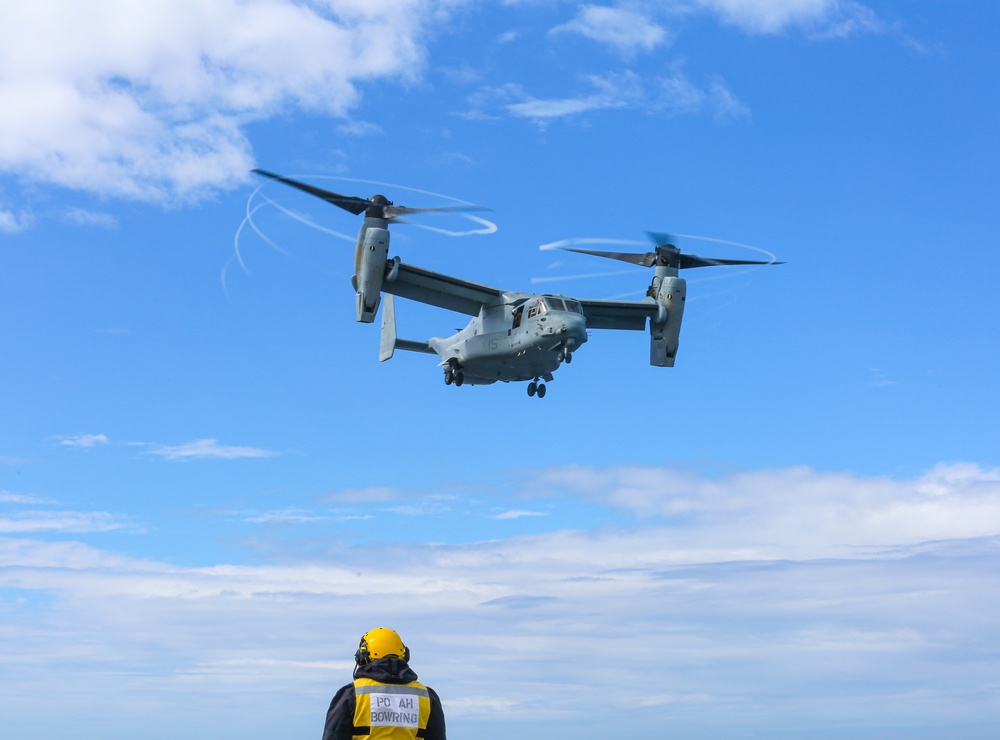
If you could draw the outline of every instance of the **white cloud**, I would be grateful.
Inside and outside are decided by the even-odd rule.
[[[725,82],[718,77],[711,82],[709,89],[709,99],[713,115],[718,121],[728,121],[751,117],[750,108],[739,100],[729,89]]]
[[[739,472],[713,479],[693,473],[653,467],[617,467],[599,471],[579,466],[547,470],[529,485],[534,490],[560,490],[629,511],[642,519],[664,519],[677,521],[670,528],[672,558],[682,552],[699,561],[714,559],[713,551],[724,558],[845,557],[855,551],[927,541],[1000,536],[1000,472],[966,464],[942,465],[911,481],[859,477],[848,473],[825,473],[806,468]]]
[[[675,67],[668,75],[646,81],[632,71],[614,74],[588,76],[583,80],[590,89],[587,93],[571,97],[541,98],[530,95],[522,86],[511,83],[499,87],[485,88],[469,98],[471,111],[464,116],[475,119],[489,119],[504,116],[529,119],[543,127],[551,121],[603,110],[625,109],[672,115],[710,113],[720,123],[750,116],[750,109],[735,97],[721,77],[715,77],[706,89],[690,81],[681,69]]]
[[[0,464],[14,466],[24,465],[38,462],[38,460],[8,455],[0,455]]]
[[[701,111],[707,103],[708,95],[704,90],[695,85],[678,69],[674,69],[669,76],[658,78],[657,83],[657,94],[653,101],[654,106],[675,113],[695,113]]]
[[[30,227],[34,220],[31,214],[22,210],[17,211],[17,212],[0,207],[0,232],[12,234],[21,232]]]
[[[7,679],[0,678],[3,716],[58,730],[67,714],[50,710],[70,695],[95,716],[110,717],[101,730],[123,737],[155,720],[160,730],[194,738],[223,723],[236,735],[245,723],[268,735],[300,735],[316,730],[334,688],[350,679],[350,657],[362,632],[379,623],[397,627],[414,653],[414,668],[443,695],[451,726],[486,740],[544,728],[590,740],[626,729],[649,737],[668,724],[676,735],[776,735],[778,729],[827,727],[836,735],[912,726],[989,726],[995,718],[999,643],[991,616],[1000,606],[995,580],[1000,561],[1000,471],[951,463],[905,481],[797,468],[734,472],[716,477],[655,467],[565,468],[528,472],[523,488],[533,495],[567,494],[645,515],[635,525],[539,534],[457,546],[377,543],[362,547],[331,543],[327,551],[282,564],[189,566],[138,560],[78,543],[0,538],[0,596],[15,588],[19,602],[0,601],[5,617]]]
[[[259,448],[218,444],[218,440],[210,438],[196,440],[192,442],[179,445],[155,445],[146,452],[171,460],[212,459],[224,459],[229,460],[247,458],[262,458],[275,456],[279,453]]]
[[[432,493],[415,499],[413,503],[401,504],[386,508],[385,511],[402,516],[413,517],[418,517],[438,515],[452,511],[454,507],[459,501],[459,497],[451,494]]]
[[[855,2],[839,2],[835,7],[835,12],[829,17],[828,22],[817,29],[816,35],[821,38],[844,38],[864,33],[884,33],[891,30],[890,26],[881,20],[871,8]]]
[[[621,54],[631,56],[640,51],[650,51],[669,40],[667,32],[646,15],[629,8],[583,5],[574,19],[551,30],[551,34],[574,33],[611,47]]]
[[[425,19],[440,19],[443,0],[296,2],[289,0],[111,0],[84,4],[70,0],[38,0],[29,4],[0,4],[0,168],[24,178],[109,195],[155,201],[192,198],[210,188],[230,186],[247,178],[253,163],[243,125],[289,106],[343,116],[358,100],[357,84],[375,78],[407,79],[419,74],[425,60],[422,45]],[[9,230],[16,222],[9,210],[0,214],[0,226]]]
[[[71,223],[86,226],[94,226],[110,230],[112,230],[118,227],[118,221],[116,217],[108,213],[91,211],[77,207],[74,207],[65,212],[64,218]]]
[[[368,136],[381,135],[384,131],[382,127],[377,124],[361,121],[352,121],[347,123],[340,125],[336,129],[339,134],[350,136]]]
[[[869,384],[873,387],[877,387],[881,388],[896,385],[898,381],[891,379],[886,372],[886,371],[880,368],[871,368],[869,372],[870,374],[870,380]]]
[[[42,532],[83,533],[106,532],[128,528],[130,524],[109,513],[102,512],[48,511],[26,511],[0,517],[0,533],[19,534]]]
[[[249,523],[270,524],[297,524],[314,522],[328,520],[327,516],[313,514],[309,512],[297,509],[284,509],[280,510],[272,511],[257,514],[246,515],[243,520]]]
[[[916,490],[921,494],[943,499],[947,497],[988,496],[995,493],[1000,485],[1000,468],[985,470],[973,463],[951,463],[938,465],[929,471],[915,482]]]
[[[573,97],[543,99],[531,96],[519,85],[511,83],[500,87],[481,90],[469,99],[473,110],[467,117],[476,118],[489,118],[497,116],[491,110],[498,110],[504,115],[520,118],[527,118],[543,125],[550,120],[594,111],[630,107],[642,94],[639,78],[633,73],[627,72],[617,75],[589,76],[584,79],[592,91],[584,95]]]
[[[666,112],[672,115],[691,114],[710,112],[716,121],[724,122],[751,117],[750,108],[743,103],[731,92],[723,79],[717,76],[713,78],[707,88],[699,87],[688,78],[679,65],[675,65],[668,75],[658,78],[655,85],[655,93],[650,105],[652,109]]]
[[[10,491],[0,490],[0,503],[8,503],[32,505],[44,504],[49,502],[35,496],[15,493]]]
[[[863,32],[881,32],[885,28],[872,10],[863,4],[849,0],[695,0],[698,5],[719,15],[725,21],[735,25],[747,32],[757,34],[770,34],[779,33],[791,27],[803,28],[823,37],[841,37]]]
[[[369,488],[346,489],[325,494],[321,496],[321,500],[343,503],[366,503],[383,502],[396,500],[405,495],[403,491],[388,487],[367,487]]]
[[[499,520],[509,520],[527,517],[541,517],[548,516],[548,512],[542,512],[520,509],[512,509],[493,514],[488,518]]]
[[[462,0],[177,0],[76,2],[72,0],[37,0],[29,4],[0,3],[0,170],[29,183],[46,183],[111,196],[159,202],[186,201],[246,181],[253,162],[245,126],[291,108],[344,117],[358,104],[363,85],[376,80],[413,81],[425,67],[430,30],[447,23],[449,10],[463,5]],[[885,26],[868,6],[848,0],[692,0],[697,6],[750,33],[777,33],[794,26],[821,38],[884,31]],[[630,3],[610,6],[586,4],[552,33],[582,35],[628,56],[668,44],[670,35],[655,13],[677,14],[679,8]],[[604,92],[567,97],[539,98],[523,95],[509,103],[506,113],[540,122],[587,111],[630,106],[619,94]],[[7,205],[0,207],[0,232],[18,232],[31,226],[30,212]],[[345,123],[344,131],[354,135],[375,133],[374,124]],[[108,227],[108,219],[81,212],[76,217]],[[717,113],[733,102],[723,94],[715,103]],[[515,32],[499,35],[499,44],[518,38]],[[469,117],[489,117],[481,108]]]
[[[339,564],[190,567],[135,561],[75,545],[21,544],[15,563],[0,552],[0,585],[29,593],[55,593],[57,604],[39,619],[12,624],[6,662],[18,666],[17,683],[2,682],[6,697],[25,695],[25,705],[5,708],[5,717],[38,716],[48,697],[77,682],[73,696],[114,719],[119,736],[153,718],[171,728],[177,713],[194,721],[264,721],[277,712],[297,736],[319,723],[333,688],[350,680],[349,656],[360,633],[378,623],[397,627],[413,651],[416,671],[443,695],[450,722],[481,738],[509,737],[511,724],[534,727],[554,721],[579,738],[609,737],[611,716],[649,737],[669,719],[676,733],[691,737],[729,711],[741,715],[741,725],[768,735],[765,716],[781,694],[794,724],[835,722],[837,711],[865,711],[863,718],[881,725],[914,721],[910,692],[920,693],[928,720],[942,702],[980,721],[990,713],[991,694],[982,688],[996,666],[994,630],[981,616],[1000,606],[990,587],[997,562],[994,540],[960,555],[943,548],[873,560],[738,563],[677,566],[652,555],[621,559],[627,548],[638,553],[650,540],[641,536],[612,549],[602,537],[580,538],[596,557],[570,560],[561,537],[544,536],[465,548],[372,548],[338,556]],[[142,675],[143,717],[110,711],[139,699],[134,675]],[[249,692],[266,705],[237,706]],[[700,717],[677,711],[688,704]],[[51,692],[23,690],[47,685]]]
[[[91,448],[100,445],[105,445],[109,443],[109,438],[104,434],[83,434],[72,437],[60,437],[59,445],[86,448]]]

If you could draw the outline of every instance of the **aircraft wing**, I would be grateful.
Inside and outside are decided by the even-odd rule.
[[[646,329],[646,321],[648,317],[656,316],[659,309],[655,302],[613,301],[578,299],[582,306],[586,319],[587,327],[598,329],[640,330]]]
[[[502,291],[498,289],[471,282],[403,263],[399,263],[395,278],[391,281],[387,278],[382,285],[383,291],[397,296],[473,316],[478,315],[482,306],[497,303],[500,299]]]

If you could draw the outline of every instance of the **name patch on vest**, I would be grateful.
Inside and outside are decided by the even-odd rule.
[[[381,693],[372,690],[370,697],[371,726],[393,726],[411,728],[417,728],[419,724],[419,697],[411,694]]]

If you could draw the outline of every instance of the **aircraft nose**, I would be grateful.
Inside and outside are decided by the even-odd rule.
[[[575,315],[565,317],[560,331],[575,340],[577,345],[581,344],[587,341],[586,326],[584,317]]]

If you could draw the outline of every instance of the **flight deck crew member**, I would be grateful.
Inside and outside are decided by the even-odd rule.
[[[409,650],[395,631],[380,627],[367,632],[361,639],[355,658],[354,681],[338,690],[332,700],[327,714],[323,740],[412,740],[416,738],[427,740],[446,740],[445,719],[439,697],[433,690],[417,681],[417,675],[409,666]]]

